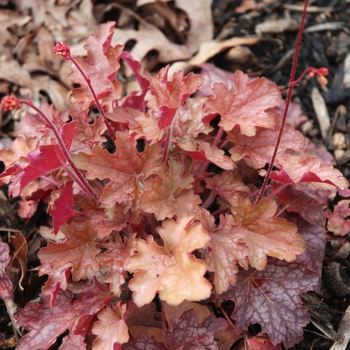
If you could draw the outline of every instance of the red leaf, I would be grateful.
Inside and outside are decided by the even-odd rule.
[[[8,245],[4,242],[0,242],[0,298],[3,299],[7,298],[12,296],[12,283],[5,270],[11,260],[11,258],[9,254],[10,250]]]
[[[33,152],[28,155],[28,158],[30,162],[30,165],[23,169],[23,171],[19,176],[21,180],[21,184],[20,191],[28,184],[39,177],[51,172],[65,165],[65,161],[63,153],[58,145],[49,145],[47,146],[41,146],[38,151]]]
[[[49,212],[53,218],[54,226],[54,233],[57,234],[59,228],[69,220],[71,216],[78,214],[73,207],[73,181],[69,181],[60,188],[61,194],[59,198],[55,200],[54,204],[54,208]]]
[[[288,263],[274,259],[270,259],[269,263],[264,271],[261,272],[251,269],[239,273],[236,285],[231,287],[227,292],[222,295],[223,298],[232,300],[235,304],[235,308],[231,317],[236,321],[235,330],[239,333],[248,328],[250,324],[259,323],[263,332],[267,333],[270,337],[272,344],[276,345],[281,342],[288,348],[299,342],[302,338],[303,334],[303,328],[309,321],[309,316],[306,307],[301,304],[300,295],[304,292],[315,289],[313,288],[318,285],[319,276],[306,269],[303,264],[292,263]]]
[[[38,349],[40,348],[47,349],[56,342],[57,337],[63,333],[72,326],[76,319],[77,314],[73,308],[71,302],[73,294],[69,292],[64,292],[60,291],[56,300],[55,306],[51,309],[45,297],[43,297],[43,302],[39,304],[38,302],[31,302],[29,303],[15,315],[18,325],[30,331],[22,337],[20,344],[17,348],[19,350]]]
[[[127,51],[123,51],[121,55],[122,59],[127,63],[134,73],[139,84],[141,89],[141,94],[137,95],[132,94],[128,96],[124,104],[125,107],[131,107],[144,113],[146,104],[145,101],[145,96],[148,91],[150,84],[148,79],[144,77],[141,73],[142,72],[142,68],[141,64],[132,57]]]
[[[62,150],[58,144],[53,144],[51,145],[40,146],[38,151],[35,151],[28,154],[29,165],[22,170],[24,171],[18,175],[21,180],[21,184],[20,191],[28,184],[39,177],[51,172],[64,166],[67,161],[65,156]],[[77,121],[72,122],[64,125],[61,130],[62,139],[68,151],[72,143],[73,138],[75,134],[76,127]]]
[[[289,186],[277,194],[279,201],[284,207],[287,212],[293,212],[297,213],[307,221],[315,225],[322,215],[323,210],[322,209],[323,203],[309,195],[310,191],[308,192],[302,191]]]
[[[214,338],[214,334],[218,331],[227,329],[227,322],[222,318],[217,318],[213,315],[211,315],[204,320],[202,324],[198,324],[196,313],[192,308],[184,313],[180,318],[171,318],[171,330],[165,333],[165,342],[170,349],[177,349],[182,348],[186,349],[207,350],[218,350],[217,344]]]
[[[105,285],[103,285],[96,280],[94,277],[90,286],[89,284],[84,290],[79,293],[79,298],[73,302],[73,306],[76,311],[80,316],[74,327],[74,334],[82,335],[85,337],[88,333],[91,321],[92,321],[97,313],[109,302],[113,295]]]

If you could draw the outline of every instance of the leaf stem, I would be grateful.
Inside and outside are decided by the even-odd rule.
[[[99,196],[93,189],[89,184],[80,171],[75,165],[73,161],[70,156],[69,152],[60,135],[56,127],[44,112],[39,108],[34,105],[31,101],[23,100],[18,100],[19,103],[24,104],[34,109],[45,121],[50,127],[53,132],[62,151],[67,162],[71,168],[68,170],[66,166],[64,167],[87,195],[98,202]]]
[[[173,125],[173,121],[168,128],[167,132],[165,136],[164,146],[163,151],[162,162],[164,162],[165,163],[168,157],[169,150],[171,141],[172,131]]]
[[[305,0],[304,7],[299,28],[298,34],[296,42],[291,71],[288,90],[285,107],[278,136],[276,142],[273,154],[270,161],[269,165],[263,184],[261,188],[258,196],[255,202],[255,206],[260,202],[263,196],[273,168],[274,164],[277,154],[286,120],[287,115],[289,107],[291,100],[292,93],[296,71],[298,58],[300,47],[303,31],[307,10],[309,0]]]

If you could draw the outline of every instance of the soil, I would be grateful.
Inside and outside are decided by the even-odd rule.
[[[310,2],[299,57],[296,78],[308,67],[325,67],[329,68],[328,85],[322,85],[315,79],[304,78],[293,90],[293,101],[301,104],[304,114],[308,120],[301,127],[301,131],[319,147],[326,149],[335,157],[335,165],[350,180],[350,152],[349,148],[350,130],[350,85],[349,81],[350,23],[350,2],[346,0],[318,0]],[[298,28],[295,23],[300,23],[302,2],[275,0],[212,0],[212,15],[214,26],[215,38],[222,40],[237,36],[243,37],[260,35],[260,40],[238,56],[228,54],[228,49],[210,58],[208,62],[213,63],[220,68],[230,71],[240,69],[252,76],[264,76],[283,87],[288,86],[293,54]],[[324,272],[322,288],[320,294],[312,293],[304,294],[303,301],[309,308],[312,321],[304,328],[304,340],[291,349],[297,350],[316,349],[322,350],[331,348],[341,319],[350,302],[350,246],[348,236],[338,238],[329,233],[324,262]],[[34,269],[40,264],[34,255],[42,243],[36,231],[37,226],[51,224],[43,204],[28,222],[20,218],[17,213],[18,199],[8,198],[6,188],[2,188],[0,199],[0,227],[8,229],[19,230],[26,238],[29,243],[30,269]],[[115,1],[119,6],[111,6],[112,2],[98,0],[93,2],[87,1],[93,8],[95,24],[87,23],[86,31],[90,32],[99,23],[113,19],[121,23],[123,19],[121,13],[128,10],[147,21],[152,13],[151,9],[136,7],[136,0]],[[23,66],[23,61],[19,55],[26,41],[33,40],[39,28],[27,26],[22,21],[8,26],[11,38],[7,43],[0,42],[0,66],[2,54],[8,56],[12,51],[12,59]],[[16,342],[12,325],[5,304],[0,299],[0,349],[14,349]],[[312,102],[312,93],[316,88],[324,100],[331,127],[324,135]],[[31,276],[31,289],[24,292],[18,289],[15,300],[20,307],[38,295],[43,281],[34,272]],[[0,0],[0,12],[12,11],[23,17],[32,15],[33,8],[26,7],[19,1]],[[0,73],[0,98],[7,92],[20,92],[24,85],[14,78],[3,77]],[[2,146],[14,136],[16,123],[5,114],[1,121],[1,130]],[[179,34],[167,22],[161,30],[175,42],[186,42],[186,30]],[[143,63],[156,68],[165,64],[157,62],[154,53],[150,52]],[[170,1],[167,7],[179,17],[185,14],[176,8],[176,1]],[[57,81],[60,77],[45,67],[40,74],[49,76]],[[8,242],[8,231],[0,229],[1,239]],[[50,96],[44,91],[40,91],[40,98],[50,100]],[[331,210],[340,198],[336,198],[328,204]],[[50,31],[50,24],[43,22],[41,26]],[[32,74],[38,71],[38,67],[28,71]],[[82,2],[78,0],[74,6],[80,6]],[[126,46],[132,47],[133,43],[129,41]],[[273,22],[278,19],[286,22]],[[26,280],[21,283],[29,284]]]

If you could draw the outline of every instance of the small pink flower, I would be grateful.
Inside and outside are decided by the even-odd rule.
[[[54,46],[53,51],[55,54],[60,55],[64,58],[68,60],[71,58],[70,52],[70,48],[63,42],[59,42]]]
[[[4,112],[11,110],[11,111],[14,110],[18,109],[22,107],[22,103],[14,96],[12,96],[8,95],[4,97],[1,102],[0,105]]]
[[[327,78],[324,77],[328,75],[328,72],[329,74],[328,68],[324,67],[318,68],[319,69],[311,67],[309,75],[309,77],[313,77],[316,76],[319,83],[323,85],[327,85],[328,81]]]

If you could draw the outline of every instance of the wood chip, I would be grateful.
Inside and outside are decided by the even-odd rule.
[[[329,129],[330,125],[330,120],[326,104],[324,100],[324,99],[319,91],[315,86],[312,90],[311,96],[312,102],[317,119],[320,127],[322,138],[325,140],[327,137],[327,133]]]
[[[338,330],[336,337],[336,341],[330,349],[331,350],[345,350],[347,347],[348,343],[350,339],[350,306],[348,306],[340,322]]]

